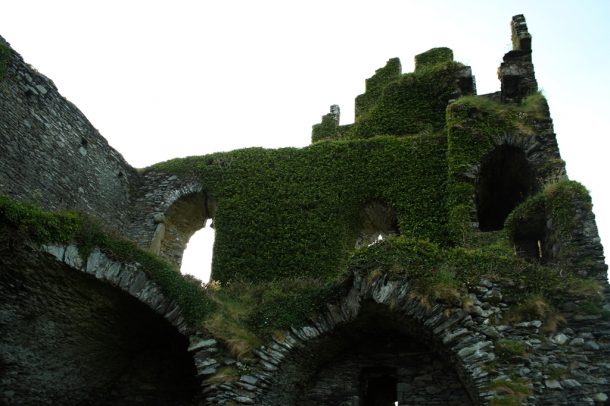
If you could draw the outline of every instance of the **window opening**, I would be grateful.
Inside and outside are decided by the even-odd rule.
[[[509,213],[530,194],[534,193],[535,185],[533,172],[522,149],[506,145],[502,145],[493,150],[482,162],[476,189],[476,200],[479,229],[483,231],[492,231],[501,230]]]
[[[358,248],[369,246],[384,240],[388,235],[399,235],[398,222],[395,210],[388,206],[384,203],[379,201],[372,201],[365,205],[360,214],[361,218],[361,223],[359,232],[355,246]]]
[[[206,283],[210,282],[213,250],[215,235],[215,231],[210,223],[196,232],[191,236],[183,254],[181,269],[182,274],[192,275]]]

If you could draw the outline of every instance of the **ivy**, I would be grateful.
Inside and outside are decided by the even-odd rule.
[[[254,148],[163,162],[149,169],[199,178],[207,193],[218,201],[218,210],[214,221],[216,232],[212,276],[225,283],[232,280],[267,281],[285,277],[308,276],[332,279],[341,270],[354,247],[360,225],[360,211],[370,200],[381,200],[396,211],[400,232],[404,235],[426,239],[442,244],[446,241],[446,216],[444,198],[446,175],[446,139],[442,136],[415,136],[407,138],[377,137],[366,140],[324,141],[302,149],[289,148],[274,150]]]
[[[453,53],[451,49],[444,47],[440,47],[438,48],[433,48],[428,51],[418,55],[416,55],[415,60],[416,71],[420,70],[420,69],[437,65],[447,63],[453,61]]]

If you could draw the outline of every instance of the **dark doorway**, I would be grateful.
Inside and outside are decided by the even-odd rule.
[[[502,229],[508,214],[529,195],[534,192],[535,185],[533,172],[522,149],[507,145],[502,145],[493,150],[483,159],[476,189],[476,200],[479,229],[483,231],[493,231]]]
[[[365,368],[362,372],[362,378],[361,378],[363,393],[363,406],[394,406],[397,399],[397,385],[396,370],[391,368],[370,367],[372,368]]]

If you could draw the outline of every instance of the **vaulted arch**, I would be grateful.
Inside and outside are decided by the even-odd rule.
[[[319,405],[412,404],[453,404],[460,405],[485,404],[493,394],[487,389],[492,379],[484,370],[487,364],[495,359],[493,342],[479,332],[469,313],[460,308],[440,305],[427,306],[414,295],[409,281],[403,277],[390,278],[387,273],[375,279],[365,275],[354,274],[351,286],[343,298],[333,304],[329,304],[326,311],[318,315],[310,325],[294,328],[257,350],[260,372],[252,371],[235,382],[209,386],[206,390],[210,404],[224,404],[220,400],[234,399],[232,394],[239,390],[244,398],[251,398],[254,404],[277,405]]]

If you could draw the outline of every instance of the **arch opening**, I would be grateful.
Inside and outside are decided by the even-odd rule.
[[[150,245],[151,250],[162,258],[176,265],[182,274],[190,274],[205,282],[210,281],[212,250],[215,235],[212,222],[208,223],[214,217],[216,210],[216,201],[204,192],[194,192],[181,197],[174,202],[164,214],[155,215],[156,229]],[[183,267],[184,256],[187,247],[190,247],[187,256],[187,264]]]
[[[447,362],[448,358],[429,345],[419,327],[414,322],[391,311],[387,306],[368,301],[363,303],[358,317],[352,322],[336,327],[333,332],[313,340],[303,349],[291,354],[283,363],[273,386],[267,393],[262,403],[269,405],[291,404],[296,405],[337,405],[386,406],[419,404],[442,405],[471,405],[472,401],[453,366]]]
[[[211,223],[197,231],[192,235],[187,244],[183,254],[181,269],[181,273],[187,275],[192,275],[204,283],[208,283],[211,278],[212,264],[213,248],[215,237],[215,231]]]
[[[18,246],[11,258],[0,258],[0,262],[9,261],[6,271],[0,279],[0,301],[9,316],[2,321],[12,325],[0,339],[0,359],[7,360],[5,384],[13,389],[14,397],[24,404],[47,404],[77,405],[86,404],[97,406],[146,404],[151,405],[195,405],[199,389],[194,360],[188,352],[188,339],[166,320],[146,305],[122,290],[103,282],[88,274],[74,271],[49,256],[34,253]]]
[[[363,207],[360,213],[360,226],[355,245],[356,249],[374,244],[384,239],[388,236],[400,234],[398,224],[397,216],[395,210],[380,200],[372,200]]]
[[[508,215],[520,203],[536,190],[534,173],[523,150],[520,148],[508,145],[501,145],[494,149],[483,159],[475,191],[475,198],[479,228],[483,232],[501,230]]]

